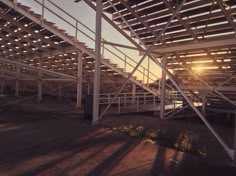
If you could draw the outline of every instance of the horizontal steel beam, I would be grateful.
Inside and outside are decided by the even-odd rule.
[[[214,86],[210,86],[215,90],[219,91],[232,92],[230,91],[235,92],[236,88],[235,86],[220,86],[222,87]],[[180,85],[181,89],[186,90],[209,90],[209,88],[205,86],[181,86]]]
[[[155,52],[162,53],[173,53],[183,51],[196,50],[210,48],[215,48],[235,46],[236,44],[236,38],[230,38],[224,39],[226,38],[222,38],[220,39],[210,40],[206,40],[198,42],[187,42],[183,44],[178,44],[171,46],[158,47],[154,47],[152,51]]]

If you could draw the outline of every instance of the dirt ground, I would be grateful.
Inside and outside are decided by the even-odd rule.
[[[65,103],[49,99],[45,99],[40,105],[33,98],[26,101],[20,101],[10,105],[5,105],[9,102],[15,101],[15,99],[10,97],[0,98],[0,176],[55,176],[107,176],[152,176],[156,175],[160,176],[211,175],[236,175],[236,167],[233,167],[231,161],[222,148],[206,127],[202,123],[191,120],[161,120],[148,114],[118,115],[110,115],[105,117],[99,125],[92,126],[89,121],[84,120],[80,110],[76,110],[73,104]],[[162,133],[156,144],[145,143],[142,139],[121,133],[115,133],[111,128],[128,124],[141,125],[147,130],[158,130]],[[175,142],[179,134],[183,130],[188,131],[194,138],[195,148],[203,147],[207,149],[207,156],[196,155],[190,152],[181,152],[168,147],[168,144]],[[233,144],[233,128],[223,126],[215,125],[213,126],[231,147]]]

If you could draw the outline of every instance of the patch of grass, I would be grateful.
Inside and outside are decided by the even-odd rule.
[[[184,152],[188,152],[204,156],[208,155],[207,154],[207,150],[206,148],[202,148],[198,149],[195,147],[194,146],[194,142],[196,142],[196,136],[189,132],[184,130],[185,131],[181,131],[177,138],[177,139],[174,145],[173,146],[174,149],[177,150]]]
[[[153,144],[158,143],[158,139],[160,140],[164,140],[165,136],[161,134],[164,133],[160,130],[149,130],[145,129],[142,125],[137,125],[129,124],[127,125],[123,125],[116,127],[111,128],[112,131],[117,133],[121,133],[127,135],[138,138],[143,140],[145,144]],[[198,137],[190,132],[188,131],[184,130],[179,133],[179,134],[176,140],[177,141],[170,142],[173,144],[168,144],[168,148],[169,147],[179,151],[192,153],[195,154],[205,156],[207,155],[207,150],[204,146],[199,149],[199,147],[195,147],[198,145],[195,145],[198,138]]]

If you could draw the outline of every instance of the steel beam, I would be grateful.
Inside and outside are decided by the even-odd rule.
[[[104,110],[101,114],[97,120],[100,120],[106,112],[110,107],[112,103],[116,100],[119,95],[125,87],[126,85],[127,84],[134,73],[141,64],[145,58],[149,55],[152,50],[154,46],[160,39],[162,35],[166,30],[169,26],[172,20],[175,18],[176,14],[178,14],[180,10],[186,1],[187,0],[183,0],[181,3],[176,9],[175,13],[173,13],[173,14],[169,19],[167,23],[161,32],[159,32],[159,33],[155,39],[152,44],[146,51],[146,52],[137,64],[135,68],[133,70],[129,75],[127,79],[121,87],[117,94],[115,95],[111,101]],[[110,0],[109,1],[111,4]]]
[[[78,59],[77,78],[78,78],[77,85],[77,95],[76,108],[81,108],[82,106],[82,80],[83,82],[82,75],[82,66],[83,62],[82,60],[83,54],[82,52],[78,52]]]
[[[166,87],[166,73],[162,70],[161,86],[161,95],[160,110],[160,118],[163,119],[164,119],[165,115],[165,103]],[[162,59],[162,65],[165,69],[166,68],[167,62],[167,58],[165,55]]]
[[[135,102],[136,90],[136,86],[133,82],[132,85],[132,104],[136,103]]]
[[[95,63],[94,81],[93,100],[93,119],[92,124],[96,124],[99,117],[99,102],[100,84],[100,71],[101,53],[101,41],[102,23],[102,6],[103,8],[102,0],[97,0],[96,13],[96,30],[95,49]]]
[[[38,102],[41,102],[42,100],[42,72],[43,71],[39,70],[38,75],[38,84],[37,82],[38,86],[38,97],[37,98]],[[39,59],[39,68],[42,68],[42,59]]]
[[[210,124],[205,118],[203,114],[196,108],[192,102],[183,91],[175,80],[172,76],[172,74],[165,68],[162,65],[157,59],[156,62],[166,74],[169,78],[178,91],[179,91],[184,98],[196,113],[207,127],[216,138],[221,145],[225,150],[229,156],[233,159],[233,150],[228,147],[227,145],[219,135],[213,128]]]
[[[135,46],[140,49],[142,49],[142,48],[138,43],[131,39],[129,35],[124,31],[116,26],[118,25],[116,24],[107,16],[103,13],[102,15],[104,20],[105,19],[114,29],[115,29],[119,32],[129,41]],[[84,2],[86,2],[90,7],[96,11],[96,6],[91,2],[89,1],[91,0],[84,0]]]
[[[234,22],[234,18],[233,20],[232,18],[225,8],[222,0],[216,0],[221,9],[225,16],[227,20],[235,32],[236,32],[236,26]]]
[[[202,112],[205,117],[206,115],[206,109],[207,103],[207,99],[205,94],[203,94],[202,97]]]
[[[17,73],[16,77],[15,86],[15,96],[18,97],[19,95],[19,76]],[[16,72],[19,73],[19,71],[20,71],[18,66],[16,66]],[[19,63],[19,60],[18,61]]]
[[[235,121],[234,134],[234,160],[233,158],[235,165],[236,163],[236,109],[235,111]]]
[[[227,86],[219,86],[221,87],[215,86],[210,86],[213,88],[209,90],[218,91],[232,92],[236,90],[236,87],[234,86],[231,87]],[[193,85],[195,86],[187,85],[189,86],[181,85],[180,84],[181,89],[186,90],[203,90],[203,91],[205,90],[206,91],[210,89],[206,86],[201,86],[195,85],[197,86]]]
[[[164,54],[165,53],[174,53],[183,51],[196,50],[208,48],[213,48],[228,47],[235,46],[236,44],[236,38],[230,37],[232,38],[225,38],[224,36],[224,38],[212,40],[208,40],[200,41],[195,43],[191,42],[186,42],[182,44],[175,45],[169,46],[158,47],[154,47],[153,51],[156,52]]]

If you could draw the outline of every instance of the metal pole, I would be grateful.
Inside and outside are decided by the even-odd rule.
[[[205,117],[206,114],[206,104],[207,102],[206,95],[203,95],[202,98],[202,112]]]
[[[137,97],[136,108],[136,112],[139,112],[139,97]]]
[[[234,140],[234,159],[233,160],[236,165],[236,109],[235,111],[235,127]]]
[[[160,111],[160,118],[163,119],[164,119],[165,113],[165,101],[166,89],[166,85],[165,87],[166,83],[166,74],[162,69],[162,73],[161,86],[161,96]],[[162,65],[165,69],[166,68],[167,58],[165,55],[162,59]]]
[[[125,108],[127,104],[126,93],[124,95],[124,106]]]
[[[42,11],[41,20],[41,24],[43,24],[44,18],[44,13],[45,9],[44,8],[45,4],[45,0],[42,0]]]
[[[132,104],[136,103],[135,102],[136,90],[136,84],[134,83],[132,83]]]
[[[211,132],[216,138],[218,141],[222,146],[231,158],[233,159],[233,150],[228,147],[227,145],[218,134],[209,123],[202,114],[194,105],[191,100],[187,97],[180,87],[172,76],[172,75],[167,69],[163,67],[161,63],[157,60],[155,60],[155,61],[166,74],[169,78],[173,84],[181,94],[184,98],[189,104],[200,118]]]
[[[77,95],[76,108],[81,108],[82,106],[82,68],[83,64],[82,66],[83,62],[82,64],[83,60],[82,62],[83,53],[82,52],[78,52],[78,63],[77,68],[78,66],[77,75],[78,80],[77,83]]]
[[[134,73],[141,64],[146,57],[147,56],[149,55],[152,50],[154,46],[160,39],[162,35],[166,30],[169,26],[171,22],[179,12],[182,7],[186,1],[187,0],[183,0],[181,3],[176,9],[175,13],[173,13],[173,14],[169,19],[167,23],[163,29],[157,36],[154,40],[151,46],[148,48],[143,56],[137,64],[135,68],[133,70],[129,75],[128,77],[118,92],[114,97],[111,102],[104,110],[97,120],[100,120],[102,117],[110,107],[111,105],[118,96],[122,91],[125,87],[127,83],[128,83],[130,79],[133,75]],[[109,2],[111,3],[110,0]]]
[[[19,95],[19,73],[18,75],[19,71],[19,68],[16,64],[16,72],[17,72],[16,76],[15,89],[15,96],[18,97]]]
[[[150,58],[148,56],[148,64],[147,77],[147,84],[149,84],[149,80],[150,72]]]
[[[90,95],[90,83],[88,81],[87,90],[87,95]]]
[[[102,5],[102,0],[97,0],[96,13],[96,31],[95,50],[95,66],[94,81],[93,100],[93,117],[92,124],[96,124],[99,117],[99,101],[100,83],[100,69],[101,51],[101,41],[102,15],[102,9],[103,3]]]
[[[146,104],[146,93],[144,93],[144,104]]]
[[[75,36],[75,42],[77,42],[78,38],[78,21],[76,19],[76,23]]]
[[[40,102],[42,101],[42,72],[43,71],[39,70],[38,75],[38,100],[37,98],[38,102]],[[39,68],[42,68],[42,59],[39,59]]]
[[[122,112],[121,111],[121,99],[122,98],[118,97],[118,113]]]

